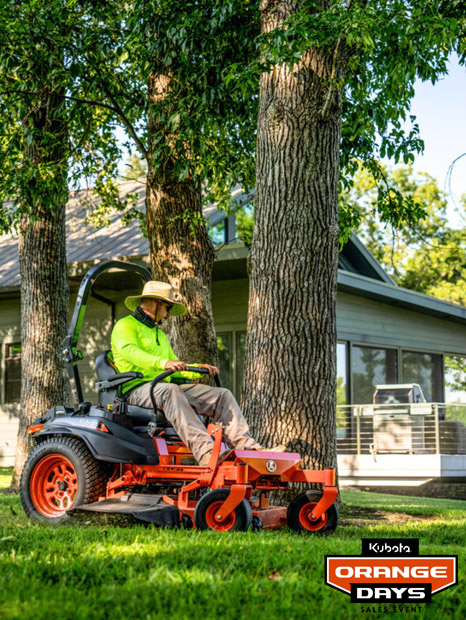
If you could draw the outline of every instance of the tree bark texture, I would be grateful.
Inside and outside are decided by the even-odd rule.
[[[21,338],[22,342],[21,363],[21,408],[12,487],[17,488],[21,471],[28,454],[28,438],[27,429],[35,418],[41,416],[51,407],[66,402],[68,397],[68,381],[63,362],[58,353],[59,346],[67,331],[68,321],[69,294],[66,262],[65,211],[68,194],[65,149],[67,136],[64,124],[57,120],[59,103],[51,96],[46,96],[32,116],[37,138],[24,150],[28,164],[37,170],[41,166],[52,164],[56,171],[51,188],[43,193],[53,197],[47,204],[40,200],[34,200],[32,217],[24,215],[19,243],[21,314]],[[25,191],[25,200],[33,200],[33,191],[29,186]]]
[[[309,49],[292,69],[280,64],[261,76],[257,147],[257,174],[255,204],[255,225],[249,264],[250,288],[243,394],[244,410],[254,435],[264,446],[284,442],[289,450],[301,452],[306,466],[320,468],[336,466],[335,414],[336,410],[336,294],[339,228],[338,207],[339,152],[341,129],[341,93],[333,86],[342,69],[337,57],[339,45],[336,41],[332,48]],[[289,17],[299,6],[299,2],[288,0],[261,2],[263,32],[268,32]]]
[[[148,155],[149,163],[147,179],[146,204],[147,227],[150,247],[153,279],[170,282],[179,301],[186,305],[188,313],[181,317],[172,317],[162,326],[178,358],[186,362],[218,364],[216,337],[211,302],[212,269],[215,255],[202,212],[201,184],[195,182],[190,174],[181,182],[176,174],[174,156],[166,155],[161,165],[154,170],[152,163],[157,143],[157,137],[165,132],[159,120],[149,113],[149,142]],[[156,71],[149,80],[149,104],[163,97],[170,77]],[[166,144],[170,144],[171,136],[165,134]]]

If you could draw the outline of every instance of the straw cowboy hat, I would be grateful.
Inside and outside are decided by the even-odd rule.
[[[130,296],[125,299],[125,304],[128,309],[132,311],[135,311],[143,298],[153,298],[158,299],[172,305],[169,314],[173,316],[180,316],[187,313],[187,309],[183,304],[175,302],[173,296],[173,288],[167,283],[156,281],[149,281],[145,283],[142,293],[136,296]]]

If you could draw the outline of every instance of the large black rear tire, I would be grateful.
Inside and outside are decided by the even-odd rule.
[[[46,439],[36,446],[30,455],[23,469],[20,485],[20,495],[23,508],[28,516],[42,522],[57,523],[66,519],[68,511],[75,506],[97,501],[99,497],[105,493],[106,479],[99,462],[92,455],[84,443],[77,438],[66,436],[57,436]]]

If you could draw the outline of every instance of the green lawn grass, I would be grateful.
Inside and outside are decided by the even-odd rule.
[[[0,619],[65,619],[90,620],[171,618],[195,620],[226,619],[324,619],[382,618],[406,616],[421,618],[466,618],[465,549],[466,530],[463,518],[466,503],[446,500],[430,500],[344,491],[341,524],[333,535],[325,536],[300,536],[286,530],[227,534],[207,532],[163,530],[137,525],[126,519],[116,526],[103,515],[85,516],[65,526],[49,526],[28,522],[22,510],[18,495],[3,492],[0,496]],[[363,613],[359,604],[350,604],[349,597],[324,585],[324,555],[361,554],[361,537],[420,537],[420,554],[457,554],[459,558],[459,585],[434,597],[432,604],[422,606],[420,612]],[[0,470],[0,486],[8,486],[11,470]]]
[[[341,492],[342,502],[349,505],[387,511],[399,511],[411,515],[420,515],[433,516],[437,515],[450,518],[462,518],[466,517],[466,501],[444,499],[401,496],[369,492],[344,490]]]

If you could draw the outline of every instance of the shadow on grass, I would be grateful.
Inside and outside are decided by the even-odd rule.
[[[5,495],[18,495],[18,492],[15,490],[8,487],[4,487],[6,488],[0,488],[0,496]]]
[[[339,526],[351,525],[357,527],[364,527],[368,525],[382,524],[399,525],[406,524],[411,522],[426,521],[432,522],[443,519],[442,515],[422,514],[411,514],[394,510],[385,510],[378,508],[370,508],[366,506],[362,506],[342,505],[340,509],[340,515]]]

